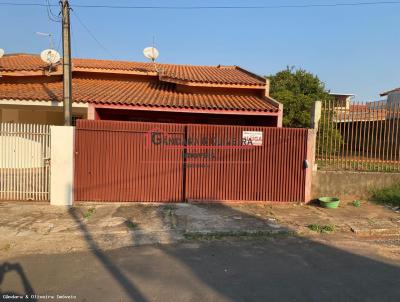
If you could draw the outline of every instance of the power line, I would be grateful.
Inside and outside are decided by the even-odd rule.
[[[61,19],[60,16],[56,16],[53,12],[51,8],[52,4],[51,6],[50,0],[46,0],[46,9],[48,17],[51,21],[59,23],[60,21],[61,23]]]
[[[76,13],[74,10],[71,10],[73,14],[76,18],[77,20],[81,25],[87,32],[98,45],[107,53],[113,58],[115,59],[115,56],[100,42],[92,32],[85,24]]]
[[[370,2],[361,2],[343,3],[321,4],[304,4],[282,5],[269,5],[247,6],[126,6],[104,5],[89,5],[77,4],[71,5],[71,7],[82,8],[116,9],[151,9],[174,10],[192,10],[215,9],[288,9],[311,8],[319,8],[342,7],[370,6],[385,5],[396,4],[400,4],[400,1],[372,1]],[[0,2],[0,5],[7,6],[36,6],[43,7],[47,6],[46,4],[34,3],[22,3],[4,2]],[[49,7],[55,7],[58,5],[50,4],[49,3]]]

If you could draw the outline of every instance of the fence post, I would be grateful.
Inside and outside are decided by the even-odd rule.
[[[51,140],[51,168],[50,201],[50,205],[71,206],[73,202],[73,190],[74,162],[74,127],[68,126],[50,126]]]
[[[312,171],[317,171],[317,165],[315,159],[316,154],[317,136],[319,123],[321,116],[322,102],[320,101],[315,101],[312,106],[311,113],[311,129],[313,129],[313,141],[312,146],[313,144],[312,157]]]
[[[311,128],[316,130],[317,131],[318,131],[318,127],[319,121],[321,117],[321,113],[322,103],[321,101],[315,101],[313,104],[311,112]]]
[[[279,104],[279,111],[278,115],[279,113],[277,120],[277,127],[281,128],[283,124],[283,104]]]
[[[316,134],[316,130],[312,129],[308,129],[307,142],[307,158],[306,158],[310,166],[306,167],[305,166],[306,171],[305,178],[305,202],[307,203],[311,201],[312,197],[312,177],[314,169],[315,163],[315,150]]]

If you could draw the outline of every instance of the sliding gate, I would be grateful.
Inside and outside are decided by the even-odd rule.
[[[203,201],[304,201],[306,188],[306,169],[308,129],[294,129],[240,126],[196,125],[82,120],[78,122],[76,129],[75,172],[75,201],[134,201],[161,202]]]

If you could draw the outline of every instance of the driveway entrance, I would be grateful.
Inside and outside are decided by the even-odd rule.
[[[306,179],[306,162],[308,155],[308,129],[271,128],[267,127],[181,124],[83,120],[78,122],[76,129],[75,176],[75,201],[128,201],[165,202],[210,201],[214,202],[229,201],[306,201],[306,194],[308,183]]]

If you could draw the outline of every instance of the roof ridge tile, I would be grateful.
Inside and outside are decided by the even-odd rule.
[[[156,63],[163,71],[163,77],[184,81],[226,85],[242,85],[252,87],[257,86],[261,87],[265,86],[265,81],[262,77],[258,76],[253,73],[235,65],[231,66],[225,66],[219,65],[215,66],[199,65],[160,63]],[[83,71],[82,69],[95,70],[109,70],[125,72],[127,71],[148,73],[151,72],[156,73],[155,64],[148,62],[141,62],[117,60],[111,60],[88,58],[72,58],[73,69]],[[25,71],[43,71],[46,65],[38,55],[22,54],[9,54],[0,59],[0,71],[14,72]]]

